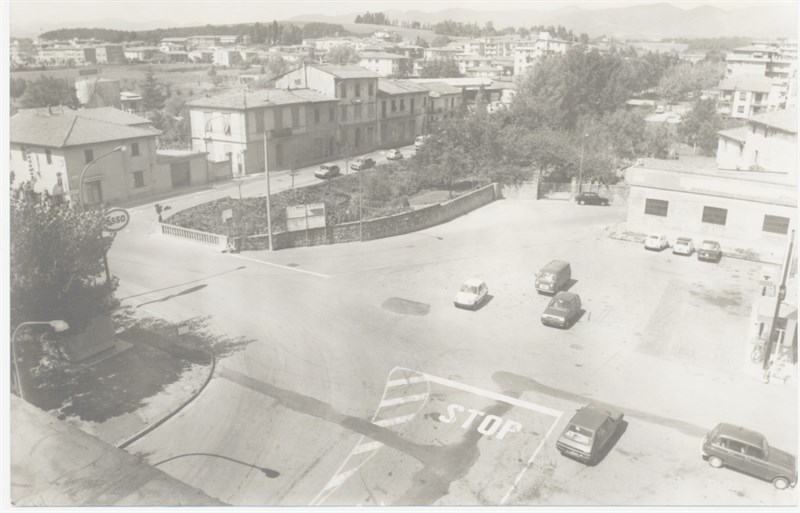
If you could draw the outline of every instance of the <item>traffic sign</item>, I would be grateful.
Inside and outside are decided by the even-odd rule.
[[[126,209],[118,208],[111,208],[104,213],[104,230],[112,232],[120,231],[126,227],[130,220],[130,216]]]

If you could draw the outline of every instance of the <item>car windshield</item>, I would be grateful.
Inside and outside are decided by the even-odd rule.
[[[647,238],[650,240],[656,240],[656,241],[660,239],[660,236],[656,235],[651,235]]]
[[[548,306],[560,310],[565,310],[565,311],[569,309],[569,301],[559,298],[553,298]]]
[[[704,242],[702,248],[708,250],[713,250],[717,249],[717,244],[712,242]]]
[[[478,291],[478,287],[473,285],[464,284],[459,291],[473,294],[477,294]]]
[[[568,428],[564,434],[565,437],[578,443],[586,446],[590,445],[593,435],[592,431],[583,427],[574,424],[570,424]]]
[[[547,282],[551,282],[553,281],[555,277],[553,273],[547,272],[543,272],[540,276],[540,281]]]

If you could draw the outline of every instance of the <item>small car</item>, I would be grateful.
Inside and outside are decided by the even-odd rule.
[[[676,241],[673,247],[672,253],[675,254],[688,256],[692,254],[695,250],[692,238],[684,237],[679,237]]]
[[[720,423],[704,437],[701,450],[702,457],[714,468],[728,467],[759,478],[772,482],[776,488],[783,489],[796,486],[797,480],[796,458],[789,453],[770,446],[764,435],[742,427],[726,423]]]
[[[351,169],[356,171],[369,169],[375,166],[375,161],[371,158],[359,158],[354,161],[350,166]]]
[[[488,288],[486,284],[483,280],[473,278],[465,281],[454,299],[454,305],[459,308],[475,309],[488,297]]]
[[[697,251],[697,256],[698,260],[716,262],[720,260],[722,255],[722,251],[719,242],[711,240],[704,240]]]
[[[609,203],[608,199],[600,196],[596,193],[592,192],[583,192],[575,196],[575,200],[578,204],[582,205],[586,204],[607,206]]]
[[[389,160],[398,160],[403,158],[403,156],[399,149],[390,149],[386,154],[386,158]]]
[[[620,410],[593,402],[579,409],[569,422],[557,440],[556,447],[562,455],[567,456],[589,465],[594,465],[602,455],[603,451],[622,425],[624,416]]]
[[[652,233],[647,236],[644,242],[644,248],[647,250],[651,250],[660,251],[670,246],[664,233]]]
[[[322,164],[318,170],[314,172],[315,177],[322,179],[332,178],[340,174],[340,169],[338,165],[332,164]]]
[[[664,106],[660,105],[658,105],[655,110],[656,114],[663,114],[665,111]]]
[[[421,135],[416,137],[415,142],[415,149],[420,149],[425,143],[429,136],[425,135]]]
[[[582,304],[579,296],[575,293],[564,291],[559,291],[551,300],[541,316],[541,320],[542,324],[566,329],[574,323],[580,313]]]

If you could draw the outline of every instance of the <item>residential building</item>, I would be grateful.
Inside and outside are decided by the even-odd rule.
[[[213,64],[218,66],[229,67],[242,62],[241,54],[235,49],[229,48],[218,47],[214,49],[213,58]]]
[[[523,42],[515,46],[514,51],[514,76],[522,76],[526,71],[542,58],[557,53],[564,54],[572,43],[567,41],[554,38],[547,32],[541,32],[535,41],[529,41]]]
[[[488,78],[432,78],[430,79],[412,79],[413,82],[424,85],[424,84],[434,82],[440,82],[456,88],[460,89],[462,93],[462,103],[468,106],[474,105],[477,99],[478,95],[482,95],[483,101],[487,104],[487,108],[493,111],[506,108],[509,106],[516,92],[516,85],[510,81],[493,80]]]
[[[514,60],[513,56],[502,56],[500,57],[494,57],[489,61],[489,65],[494,67],[501,71],[501,76],[512,76],[514,73]]]
[[[489,65],[492,59],[489,57],[484,57],[477,54],[465,53],[454,55],[455,60],[458,65],[460,74],[465,76],[467,73],[467,69]]]
[[[160,57],[163,57],[163,62],[189,62],[189,52],[177,50],[175,51],[160,52]]]
[[[422,133],[429,93],[429,89],[408,80],[395,80],[379,79],[378,84],[378,120],[379,134],[378,138],[380,147],[395,147],[413,143],[416,136]]]
[[[124,55],[127,60],[134,62],[152,62],[160,52],[157,46],[136,46],[134,47],[126,47],[124,50]]]
[[[215,51],[210,48],[197,48],[188,52],[188,58],[191,62],[198,63],[213,63]]]
[[[125,58],[123,46],[118,44],[103,44],[95,47],[96,61],[99,64],[118,64],[123,62]]]
[[[710,239],[719,241],[725,251],[757,254],[762,261],[779,262],[784,253],[790,230],[796,229],[797,209],[797,143],[796,112],[776,111],[749,118],[747,127],[721,132],[717,159],[709,157],[682,156],[677,160],[644,159],[625,173],[630,187],[628,202],[628,231],[647,233],[655,231],[666,232],[669,238],[688,236],[698,241]]]
[[[197,35],[186,38],[186,42],[187,48],[202,47],[210,47],[217,46],[221,44],[221,36],[211,35]]]
[[[722,80],[719,85],[719,96],[717,102],[718,111],[722,114],[736,118],[748,118],[761,113],[785,107],[786,97],[786,88],[776,79],[755,75],[736,75]]]
[[[499,57],[513,57],[516,46],[524,43],[518,35],[505,35],[501,36],[485,37],[480,39],[483,44],[483,52],[479,54],[481,55],[494,58]]]
[[[502,70],[492,66],[488,65],[483,65],[481,66],[471,67],[466,69],[464,74],[468,77],[479,78],[484,78],[497,79],[501,78],[502,74]]]
[[[57,44],[55,45],[44,45],[40,47],[37,56],[37,61],[41,64],[47,65],[68,66],[80,66],[96,63],[96,52],[94,48],[68,45],[64,46]]]
[[[242,36],[236,35],[220,35],[219,38],[219,45],[235,45],[240,43],[244,43]]]
[[[427,133],[432,125],[454,116],[460,111],[462,103],[462,92],[461,88],[451,86],[444,82],[434,81],[424,82],[414,82],[428,90],[428,97],[427,102],[423,102],[426,106],[426,116],[423,125],[423,133]]]
[[[413,60],[418,59],[422,59],[424,56],[424,47],[419,46],[411,44],[397,44],[395,50],[391,53],[396,53],[404,56],[409,58]]]
[[[309,88],[319,92],[329,98],[336,98],[338,102],[339,143],[341,148],[358,152],[374,148],[376,144],[376,103],[379,74],[356,65],[337,66],[333,65],[308,64],[276,78],[276,87],[286,89]]]
[[[167,44],[175,46],[171,50],[188,50],[190,46],[188,40],[190,39],[186,37],[167,37],[161,39],[160,44],[161,45]]]
[[[338,99],[307,88],[269,89],[246,92],[233,91],[188,102],[191,129],[192,147],[207,153],[210,160],[215,162],[230,160],[234,176],[242,176],[246,174],[305,166],[339,156],[338,119]]]
[[[362,51],[366,46],[370,44],[369,40],[358,38],[336,37],[328,37],[330,38],[305,39],[301,42],[303,46],[312,46],[316,52],[323,54],[338,46],[348,46],[358,51]]]
[[[411,71],[410,58],[399,55],[383,52],[361,52],[359,65],[376,73],[384,77],[401,77],[409,75]]]
[[[726,55],[726,77],[730,77],[738,75],[750,75],[769,76],[772,66],[773,61],[779,58],[780,53],[778,47],[761,44],[756,44],[734,49]]]
[[[480,56],[484,56],[484,48],[485,44],[483,40],[479,39],[471,40],[459,42],[462,46],[464,53],[468,54],[472,54]]]
[[[86,205],[112,204],[150,195],[186,185],[208,182],[208,169],[204,153],[184,152],[163,157],[156,149],[156,138],[160,132],[153,128],[149,120],[109,107],[73,111],[68,108],[23,110],[10,118],[10,168],[13,175],[13,187],[24,181],[33,181],[34,191],[52,194],[71,202],[81,202],[81,189]]]
[[[424,49],[424,60],[428,61],[435,60],[443,60],[454,59],[457,54],[463,53],[462,49],[454,47],[432,47]]]
[[[122,91],[120,94],[120,109],[129,113],[138,115],[144,113],[143,100],[140,94],[127,91]]]

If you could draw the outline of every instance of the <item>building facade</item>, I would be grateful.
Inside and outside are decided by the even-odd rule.
[[[407,57],[395,54],[383,52],[361,52],[359,65],[384,77],[403,77],[409,75],[411,71],[411,60]]]
[[[547,32],[541,32],[535,41],[528,41],[517,44],[514,48],[514,75],[518,76],[522,75],[540,59],[549,55],[560,53],[564,54],[571,45],[571,42],[554,38]]]
[[[394,147],[413,143],[417,135],[422,134],[429,93],[428,89],[405,79],[393,81],[380,79],[378,85],[378,101],[379,105],[378,120],[379,146],[384,147]]]
[[[721,114],[736,118],[748,118],[758,114],[786,107],[786,89],[778,80],[764,76],[752,75],[739,75],[723,79],[719,85],[719,95],[717,101],[717,109]]]

